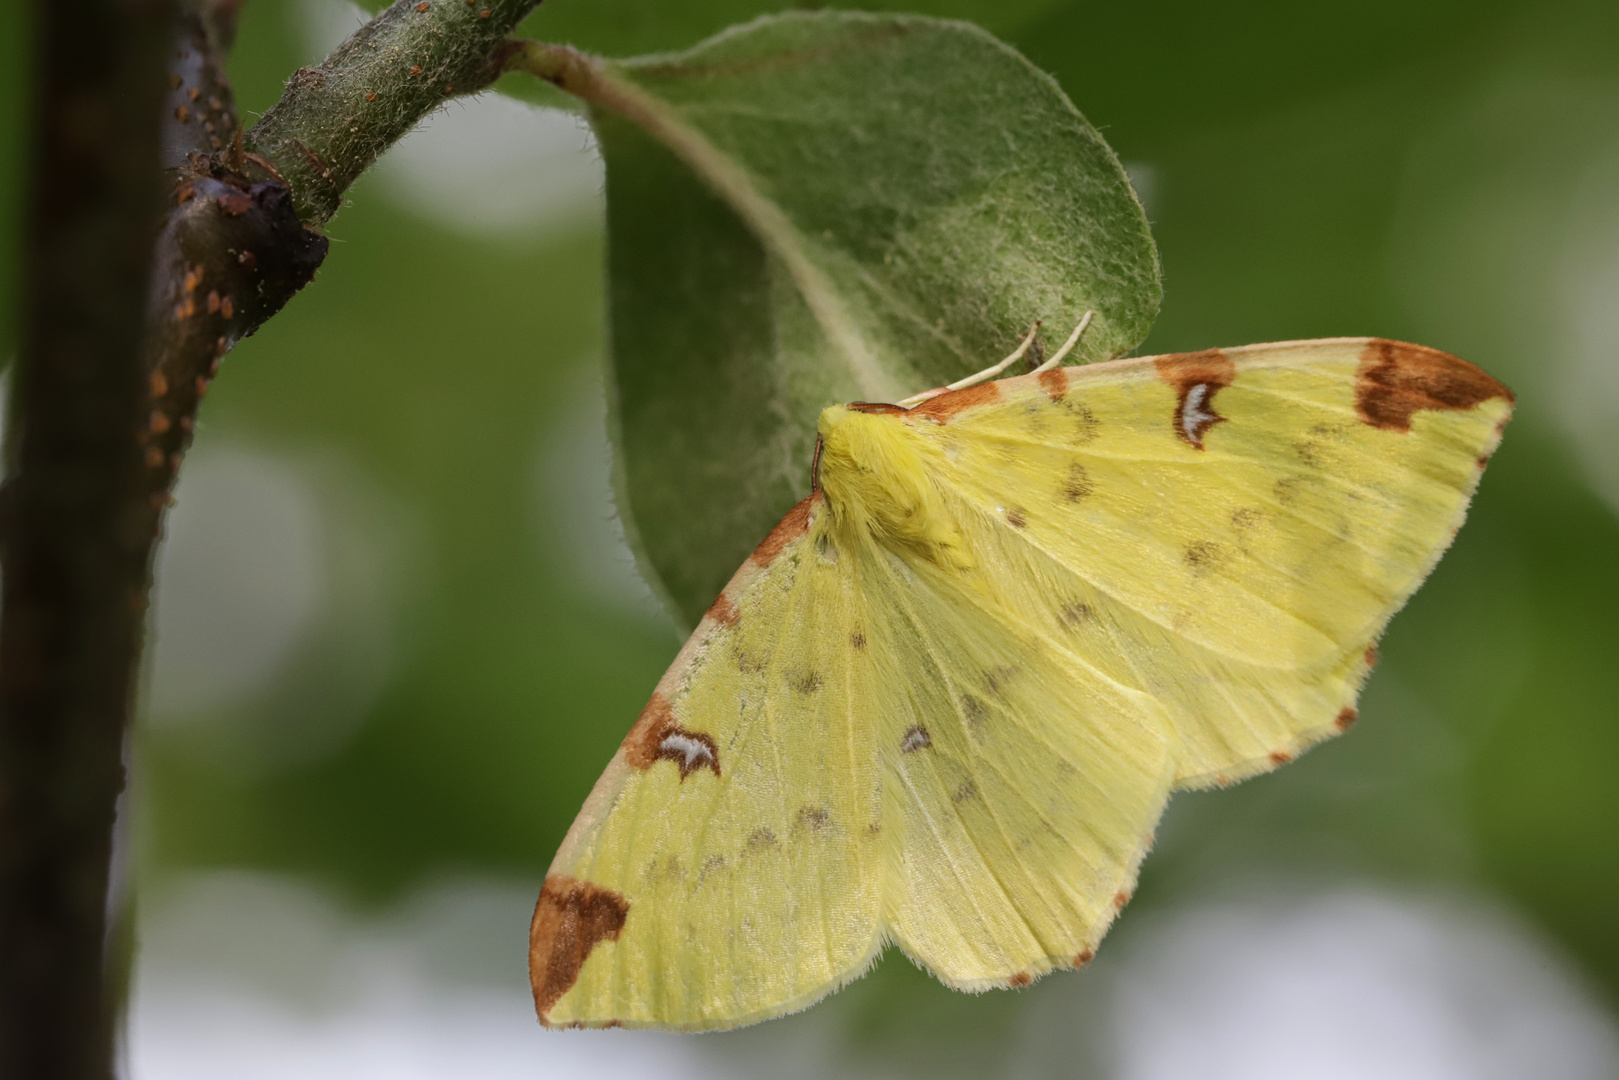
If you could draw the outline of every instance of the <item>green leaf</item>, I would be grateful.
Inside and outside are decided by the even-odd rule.
[[[686,47],[728,26],[766,14],[809,5],[791,0],[695,0],[683,3],[657,2],[653,0],[548,0],[522,26],[521,31],[552,42],[568,43],[593,52],[612,55],[628,55]],[[972,20],[999,34],[1013,35],[1060,6],[1062,0],[860,0],[853,2],[818,4],[814,6],[901,12]]]
[[[1114,154],[1050,78],[974,25],[921,18],[825,12],[768,17],[727,32],[683,54],[607,64],[549,49],[560,70],[543,73],[589,101],[607,168],[612,367],[620,507],[648,574],[684,621],[691,625],[782,513],[808,492],[816,417],[826,405],[849,400],[893,400],[970,375],[1008,353],[1035,320],[1042,320],[1049,349],[1090,309],[1097,314],[1077,353],[1088,361],[1125,353],[1145,336],[1160,300],[1156,255],[1143,213]]]
[[[551,42],[568,44],[597,54],[622,56],[685,48],[727,27],[769,13],[807,6],[903,12],[973,21],[997,34],[1011,37],[1062,7],[1062,0],[876,0],[807,4],[802,0],[687,0],[677,3],[648,0],[547,0],[519,28],[519,33]],[[526,99],[536,95],[514,79],[500,89]],[[387,0],[362,0],[361,6],[373,14],[387,6]],[[548,94],[542,98],[543,104],[556,104]]]
[[[518,28],[519,34],[573,46],[598,55],[625,56],[683,49],[730,26],[767,14],[806,6],[901,12],[954,19],[968,19],[997,34],[1011,37],[1062,7],[1062,0],[859,0],[855,2],[806,4],[801,0],[694,0],[682,3],[658,3],[647,0],[548,0]],[[541,106],[572,110],[578,104],[544,83],[525,77],[506,77],[497,84],[498,91]],[[381,0],[369,0],[372,11],[382,8]]]

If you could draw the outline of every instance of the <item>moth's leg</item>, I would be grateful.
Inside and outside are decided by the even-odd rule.
[[[1062,347],[1030,374],[1036,374],[1056,367],[1077,344],[1086,329],[1094,317],[1094,311],[1087,311]]]
[[[944,387],[919,393],[896,403],[899,407],[910,408],[942,393],[962,389],[990,379],[1021,359],[1032,345],[1040,326],[1038,320],[1022,340],[1014,352],[994,365],[979,372],[952,383]]]

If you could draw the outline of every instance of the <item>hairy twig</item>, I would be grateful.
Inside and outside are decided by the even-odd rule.
[[[379,155],[449,97],[485,90],[499,75],[513,45],[506,38],[538,0],[400,0],[352,36],[319,67],[295,72],[282,98],[248,134],[247,149],[259,158],[264,179],[274,174],[292,189],[297,216],[307,225],[320,226],[339,209],[342,193]]]

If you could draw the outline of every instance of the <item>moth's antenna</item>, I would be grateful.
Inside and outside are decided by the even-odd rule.
[[[823,447],[823,439],[818,435],[815,445],[812,459],[811,472],[812,494],[818,493],[820,489],[819,482],[819,464],[821,459]]]
[[[910,408],[940,394],[965,388],[987,380],[998,374],[1022,358],[1034,342],[1041,323],[1036,321],[1012,354],[988,368],[938,389],[927,391],[914,395],[896,403],[901,408]]]
[[[1070,336],[1061,348],[1030,374],[1036,374],[1054,368],[1075,347],[1094,316],[1094,311],[1087,311],[1082,318]]]

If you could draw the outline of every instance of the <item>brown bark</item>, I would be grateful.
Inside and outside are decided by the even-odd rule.
[[[21,343],[14,378],[13,469],[0,494],[0,552],[4,587],[0,630],[0,1077],[102,1079],[110,1074],[112,1005],[102,976],[113,805],[123,785],[121,751],[145,592],[147,547],[142,518],[131,497],[143,479],[139,438],[146,381],[141,357],[144,303],[163,185],[156,164],[172,6],[162,0],[90,0],[76,5],[40,0],[33,5],[34,63],[28,214],[24,246]]]
[[[109,956],[109,862],[154,549],[199,403],[227,350],[281,308],[313,275],[328,247],[317,228],[340,206],[342,192],[383,150],[449,96],[481,90],[496,77],[510,48],[504,39],[535,0],[396,2],[316,69],[295,74],[282,101],[251,134],[242,132],[222,66],[240,0],[35,0],[33,114],[21,345],[15,371],[7,477],[0,495],[0,1080],[108,1080],[122,970]]]

